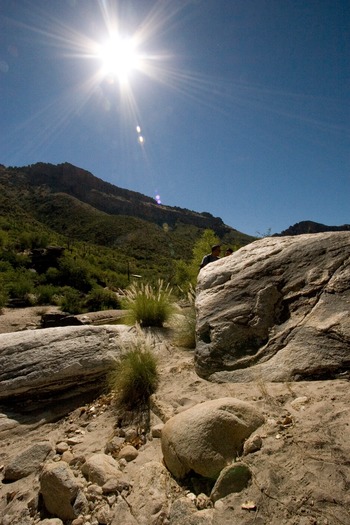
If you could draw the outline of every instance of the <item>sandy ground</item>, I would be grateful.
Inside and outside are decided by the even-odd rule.
[[[253,482],[244,492],[227,496],[217,507],[216,524],[265,525],[350,525],[350,447],[349,380],[284,383],[215,384],[201,379],[196,374],[193,367],[193,352],[173,346],[169,338],[160,331],[152,334],[154,350],[159,362],[161,381],[156,396],[155,411],[160,418],[164,419],[203,401],[221,397],[232,396],[253,403],[265,417],[265,424],[258,430],[263,442],[261,450],[243,458],[253,471]],[[65,439],[69,432],[74,432],[82,438],[74,447],[74,455],[104,452],[104,447],[115,431],[115,413],[107,398],[100,398],[75,409],[68,416],[52,422],[47,413],[40,418],[1,432],[0,467],[31,442],[52,436],[57,440]],[[35,307],[22,310],[7,310],[0,317],[0,333],[35,327],[39,322],[42,309]],[[161,460],[160,440],[152,439],[141,449],[137,460],[127,465],[127,473],[132,477],[141,466],[151,459]],[[246,501],[254,502],[255,509],[252,513],[242,509],[242,504]],[[0,487],[0,496],[5,499],[9,489],[7,484]],[[153,415],[153,424],[161,421]]]
[[[8,333],[28,329],[33,329],[40,327],[41,315],[46,311],[51,311],[54,307],[45,307],[41,306],[39,307],[17,308],[3,308],[0,317],[0,333]]]

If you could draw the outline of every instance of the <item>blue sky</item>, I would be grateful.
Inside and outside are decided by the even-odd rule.
[[[350,172],[350,0],[0,0],[0,163],[10,166],[22,166],[37,162],[72,163],[115,185],[139,192],[171,205],[220,216],[226,224],[251,235],[279,232],[302,219],[332,225],[349,224]]]

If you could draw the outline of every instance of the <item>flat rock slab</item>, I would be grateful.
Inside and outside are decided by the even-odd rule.
[[[55,391],[63,391],[73,387],[77,389],[94,382],[105,375],[115,360],[125,348],[124,344],[131,341],[134,336],[132,328],[123,325],[77,326],[51,328],[4,334],[0,334],[0,399],[4,400],[16,396],[26,396],[46,394]]]

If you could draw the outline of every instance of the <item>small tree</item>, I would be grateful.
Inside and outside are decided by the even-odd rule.
[[[197,278],[201,261],[202,261],[203,256],[211,252],[211,248],[213,245],[220,244],[220,240],[213,230],[205,229],[201,237],[195,242],[193,249],[193,254],[192,259],[190,264],[191,278],[191,283],[194,287],[196,284]]]

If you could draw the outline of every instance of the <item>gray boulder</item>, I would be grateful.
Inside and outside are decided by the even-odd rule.
[[[94,454],[85,462],[82,468],[82,472],[87,479],[91,482],[103,486],[109,480],[114,479],[118,479],[122,477],[122,473],[116,460],[110,456],[105,454]]]
[[[19,454],[5,467],[4,474],[4,481],[15,481],[27,476],[33,472],[37,471],[50,453],[53,452],[53,446],[47,441],[34,444]]]
[[[40,477],[40,489],[46,509],[52,514],[63,520],[71,520],[75,518],[80,514],[87,511],[88,504],[80,485],[68,465],[62,461],[58,463],[46,463]]]
[[[121,351],[121,347],[133,337],[131,328],[122,325],[84,326],[50,328],[39,330],[0,334],[0,400],[20,395],[28,396],[66,390],[79,387],[80,391],[87,390],[104,376]]]
[[[345,376],[349,373],[350,357],[350,232],[331,232],[317,234],[261,239],[220,260],[205,267],[199,274],[196,299],[197,317],[197,342],[195,361],[197,373],[202,377],[219,382],[279,381],[325,379]]]
[[[199,404],[169,419],[164,425],[161,436],[161,444],[165,465],[176,478],[184,478],[191,470],[205,477],[216,479],[222,469],[233,461],[242,449],[243,441],[264,422],[264,419],[256,409],[248,403],[234,398],[228,397],[209,401]]]

